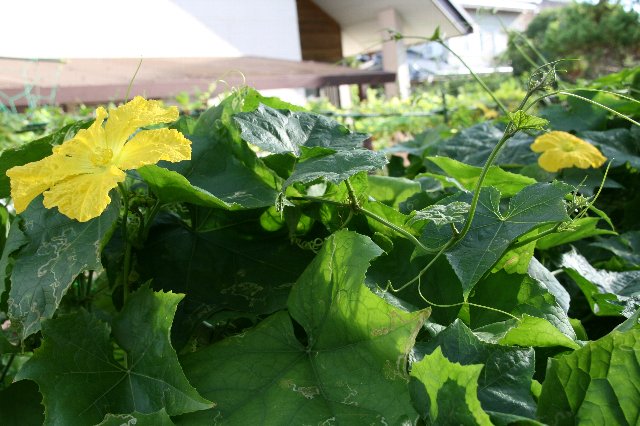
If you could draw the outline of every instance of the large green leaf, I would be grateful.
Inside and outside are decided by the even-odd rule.
[[[290,286],[299,276],[314,254],[291,243],[286,232],[265,232],[261,227],[258,215],[251,212],[226,212],[213,209],[193,209],[194,222],[190,228],[173,216],[152,227],[144,249],[140,251],[138,258],[139,271],[143,280],[150,280],[154,288],[186,294],[174,322],[174,342],[178,347],[185,343],[196,324],[216,313],[225,310],[257,314],[271,313],[284,307]]]
[[[101,268],[100,257],[101,248],[113,227],[119,213],[118,202],[112,202],[102,215],[87,222],[78,222],[61,214],[55,209],[46,209],[42,203],[42,196],[31,203],[20,219],[24,241],[29,242],[11,256],[16,260],[11,273],[11,287],[9,293],[8,308],[12,323],[23,339],[40,330],[42,320],[52,317],[63,296],[77,275],[86,270],[96,270]]]
[[[451,138],[440,142],[434,147],[428,150],[428,155],[437,155],[454,159],[463,163],[479,167],[483,166],[491,152],[503,135],[503,130],[488,121],[463,130]],[[495,165],[525,165],[537,162],[537,155],[530,148],[534,138],[523,133],[519,133],[511,138],[496,158]]]
[[[85,311],[67,316],[62,316],[43,323],[43,344],[18,373],[17,379],[31,379],[38,383],[45,407],[45,424],[66,426],[94,424],[102,421],[105,413],[124,414],[136,412],[149,414],[165,408],[168,414],[175,415],[210,408],[212,404],[197,394],[185,377],[169,340],[169,331],[176,306],[182,296],[169,293],[155,293],[144,287],[131,296],[120,314],[114,319],[112,335],[115,342],[125,355],[124,365],[114,358],[114,347],[109,337],[109,326]],[[70,388],[78,391],[69,392]]]
[[[464,188],[468,190],[473,190],[481,173],[482,168],[468,165],[451,158],[443,157],[427,157],[426,159],[438,166],[448,177],[448,178],[438,174],[427,173],[416,177],[427,175],[436,178],[442,181],[444,185],[451,185],[447,179],[453,179],[457,182]],[[492,186],[497,188],[504,197],[511,197],[521,190],[530,185],[536,183],[535,179],[518,174],[505,171],[496,166],[491,166],[488,170],[483,182],[483,186]]]
[[[563,347],[572,349],[576,349],[580,347],[578,343],[560,330],[548,320],[540,317],[525,314],[517,320],[511,319],[502,322],[494,323],[488,325],[474,330],[477,336],[486,341],[492,343],[498,343],[502,345],[530,347]]]
[[[567,273],[578,285],[586,297],[593,312],[597,315],[607,316],[611,315],[615,316],[622,315],[625,309],[631,314],[640,304],[640,271],[614,272],[596,269],[581,255],[574,248],[570,251],[562,255],[561,265]]]
[[[452,362],[443,355],[441,347],[437,347],[431,354],[427,355],[420,361],[413,364],[411,370],[411,376],[416,378],[423,386],[429,399],[419,398],[427,401],[427,408],[419,407],[424,411],[423,415],[429,424],[448,425],[492,425],[489,415],[482,409],[478,396],[478,380],[484,366],[480,364],[474,364],[462,365],[456,362]]]
[[[239,139],[237,132],[231,121],[232,114],[258,107],[255,99],[263,99],[252,90],[242,89],[227,98],[219,105],[206,111],[199,119],[195,126],[192,134],[186,135],[192,142],[192,155],[190,160],[177,163],[160,162],[160,167],[145,167],[140,170],[141,177],[148,180],[153,191],[162,199],[168,201],[185,201],[210,207],[252,208],[274,205],[278,193],[275,188],[279,185],[280,179],[274,172],[267,168],[246,143]]]
[[[477,305],[498,309],[520,318],[525,314],[532,316],[546,319],[565,335],[575,341],[576,336],[565,311],[556,303],[556,299],[543,284],[527,275],[511,274],[501,271],[491,275],[477,284],[474,288],[473,294],[469,297],[469,301]],[[475,306],[470,306],[470,324],[473,329],[508,319],[503,313]]]
[[[640,169],[640,149],[639,147],[640,133],[635,127],[630,130],[626,129],[614,129],[598,132],[592,131],[579,133],[579,136],[598,147],[607,158],[611,160],[614,167],[627,163],[632,167],[636,169]]]
[[[333,152],[329,151],[324,148],[302,148],[303,156],[300,161],[296,165],[293,172],[288,178],[283,185],[283,190],[290,185],[296,182],[308,183],[317,180],[322,180],[334,183],[338,183],[360,172],[367,172],[381,169],[387,162],[385,155],[381,153],[364,149],[342,150]]]
[[[300,147],[323,147],[338,150],[350,150],[360,147],[369,136],[363,134],[350,132],[346,127],[331,119],[321,115],[305,112],[297,112],[286,110],[278,110],[261,104],[255,111],[237,114],[232,118],[241,130],[241,136],[245,141],[254,145],[265,151],[272,153],[281,153],[290,152],[297,156],[301,154]]]
[[[42,396],[38,391],[38,386],[33,381],[27,380],[22,380],[11,384],[0,392],[0,421],[3,426],[42,426],[44,419],[43,407],[41,404]]]
[[[425,312],[407,313],[390,305],[370,292],[363,284],[364,275],[371,259],[382,252],[369,238],[347,231],[339,231],[327,239],[322,249],[293,287],[288,303],[290,316],[303,328],[294,332],[292,320],[286,312],[279,312],[261,323],[254,329],[184,357],[183,365],[191,383],[219,405],[205,413],[194,413],[180,419],[179,424],[210,424],[217,420],[229,425],[264,424],[277,425],[330,423],[356,425],[368,425],[372,423],[402,424],[415,422],[417,415],[412,408],[408,392],[406,368],[407,357],[416,335],[426,316]]]
[[[418,358],[440,349],[445,357],[451,362],[466,365],[482,364],[483,367],[478,379],[478,397],[483,409],[494,413],[509,414],[531,418],[535,417],[535,404],[530,389],[535,366],[533,349],[502,346],[483,342],[460,320],[456,321],[427,343],[417,343],[415,350]]]
[[[570,303],[570,296],[568,292],[556,278],[554,274],[550,271],[540,262],[535,257],[532,258],[527,272],[529,276],[545,287],[555,298],[556,303],[562,308],[565,313],[568,312]]]
[[[543,250],[598,235],[616,234],[614,231],[598,228],[597,225],[600,220],[600,217],[584,217],[573,221],[569,227],[559,232],[550,234],[537,240],[536,247]]]
[[[511,198],[507,210],[503,212],[500,207],[501,195],[499,191],[491,187],[482,189],[474,218],[468,233],[450,250],[445,254],[461,281],[466,295],[481,278],[502,256],[512,242],[521,235],[546,223],[560,222],[568,219],[563,201],[565,194],[571,190],[568,185],[559,182],[549,183],[539,183],[527,187]],[[452,236],[451,230],[444,226],[439,229],[434,225],[428,224],[424,228],[421,240],[430,245],[434,245],[428,241],[435,235],[441,241],[445,241]],[[471,203],[471,194],[466,193],[445,199],[441,204],[449,204],[455,201]]]
[[[624,332],[615,331],[596,341],[589,343],[584,347],[572,353],[550,360],[548,366],[539,401],[538,414],[541,420],[553,425],[572,425],[577,424],[600,425],[637,425],[640,421],[640,391],[638,387],[640,380],[640,364],[637,357],[640,352],[640,329],[634,329]]]

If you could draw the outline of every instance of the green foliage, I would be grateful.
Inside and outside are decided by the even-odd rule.
[[[639,24],[640,16],[633,10],[626,10],[620,3],[601,1],[594,4],[576,2],[561,8],[551,8],[543,11],[532,20],[524,34],[511,34],[507,56],[511,61],[516,75],[532,68],[530,61],[540,64],[541,56],[550,60],[562,58],[580,59],[582,61],[563,64],[562,68],[570,69],[572,77],[583,75],[591,78],[622,69],[631,62],[639,60],[640,28]],[[528,38],[528,42],[523,41],[522,36]]]
[[[16,380],[30,379],[38,383],[46,409],[45,424],[81,425],[98,423],[103,419],[104,413],[131,413],[135,411],[149,414],[164,408],[172,415],[209,408],[211,404],[200,396],[187,382],[169,340],[169,330],[174,312],[181,296],[168,293],[154,293],[146,288],[142,288],[132,296],[118,316],[113,319],[111,327],[84,311],[68,316],[62,316],[43,324],[43,344],[21,370]],[[82,389],[77,393],[62,392],[64,389]],[[109,338],[111,332],[117,347],[116,351]]]
[[[637,391],[636,382],[630,379],[629,374],[635,375],[638,369],[638,353],[640,349],[640,330],[636,329],[624,332],[615,331],[599,340],[589,343],[584,347],[572,353],[550,360],[539,401],[538,412],[542,420],[554,425],[587,424],[615,425],[628,424],[636,424],[640,415],[640,396]]]
[[[363,148],[366,137],[326,118],[242,87],[195,119],[185,116],[172,125],[192,141],[192,159],[176,164],[161,163],[130,172],[103,216],[80,224],[44,207],[39,197],[21,215],[15,215],[9,199],[0,211],[2,253],[0,272],[0,424],[239,424],[480,424],[604,423],[637,424],[637,355],[639,253],[636,214],[640,206],[639,133],[608,112],[589,116],[594,110],[563,99],[533,113],[530,106],[507,103],[512,111],[503,121],[480,123],[456,132],[438,127],[388,151],[393,155],[407,149],[404,160]],[[604,170],[565,169],[558,173],[543,172],[529,146],[542,129],[575,131],[610,157],[615,157],[603,186]],[[80,121],[51,135],[0,154],[0,171],[41,158],[89,122]],[[636,116],[640,111],[631,100],[617,101],[600,93],[588,98]],[[594,88],[628,89],[629,73],[595,81]],[[476,96],[462,85],[457,94]],[[6,179],[0,187],[9,196]]]

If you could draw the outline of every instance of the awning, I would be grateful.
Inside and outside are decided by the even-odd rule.
[[[295,61],[249,57],[229,58],[162,58],[144,59],[132,87],[130,96],[143,95],[149,98],[171,98],[182,92],[207,91],[212,83],[218,82],[219,92],[245,84],[260,90],[270,89],[303,88],[314,89],[345,84],[380,84],[395,81],[395,73],[380,71],[366,71],[340,66],[309,61]],[[63,61],[32,61],[21,59],[0,59],[0,105],[21,107],[42,104],[95,104],[120,101],[124,99],[130,81],[139,63],[139,59],[70,59]]]

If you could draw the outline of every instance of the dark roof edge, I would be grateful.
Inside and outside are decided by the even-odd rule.
[[[441,10],[444,14],[448,16],[454,25],[465,35],[473,32],[473,20],[465,10],[450,0],[431,0],[433,4]]]

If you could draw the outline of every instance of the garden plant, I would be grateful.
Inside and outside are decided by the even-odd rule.
[[[0,425],[412,425],[567,424],[636,425],[640,420],[640,232],[637,222],[640,157],[640,106],[633,97],[638,69],[604,77],[582,91],[556,89],[556,63],[533,70],[520,104],[510,110],[494,99],[503,117],[475,125],[447,138],[433,129],[398,148],[410,153],[404,158],[362,148],[367,134],[354,133],[333,120],[242,86],[197,118],[180,117],[176,108],[138,97],[116,108],[97,108],[94,119],[76,121],[51,134],[0,153],[0,197],[4,196],[0,299]]]

